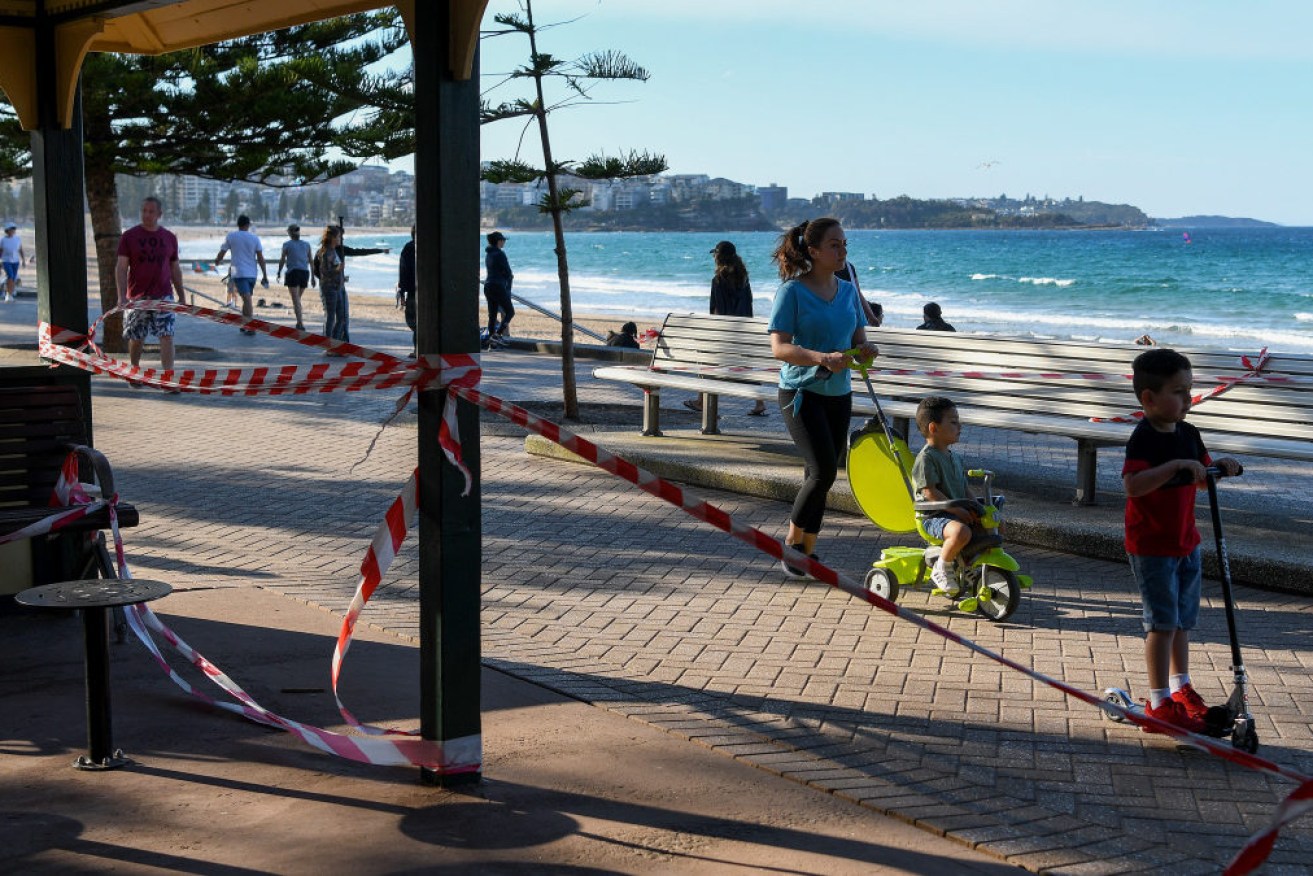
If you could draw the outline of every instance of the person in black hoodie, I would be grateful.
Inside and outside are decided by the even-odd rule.
[[[924,322],[916,328],[922,330],[955,332],[955,328],[944,320],[942,316],[942,310],[939,304],[935,302],[929,302],[923,306],[923,314]]]
[[[710,292],[710,314],[749,317],[754,316],[752,292],[747,270],[733,243],[729,241],[721,241],[709,252],[714,255],[715,269]],[[755,416],[764,416],[767,412],[764,401],[757,400],[756,405],[748,413]],[[702,411],[701,397],[684,401],[684,405],[694,411]]]
[[[513,274],[507,257],[503,251],[506,238],[501,232],[488,233],[485,263],[487,275],[483,285],[488,311],[488,336],[491,343],[498,346],[509,337],[508,326],[515,313],[511,297]]]

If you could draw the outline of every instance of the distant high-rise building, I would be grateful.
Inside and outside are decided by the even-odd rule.
[[[761,199],[761,208],[763,212],[772,213],[783,209],[788,199],[788,188],[772,183],[768,186],[758,187],[758,193]]]

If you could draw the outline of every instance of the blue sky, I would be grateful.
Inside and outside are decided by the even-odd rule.
[[[596,91],[597,103],[552,116],[552,138],[558,159],[639,147],[665,154],[673,173],[709,173],[759,185],[777,183],[804,198],[825,190],[859,191],[880,197],[1067,196],[1138,205],[1153,217],[1216,213],[1313,226],[1313,39],[1313,4],[1301,2],[1056,2],[989,0],[833,0],[822,5],[793,0],[539,0],[534,13],[539,22],[583,18],[545,33],[539,49],[567,59],[595,49],[619,49],[650,70],[650,82],[606,84]],[[528,47],[522,37],[483,42],[482,70],[492,75],[524,62]],[[510,157],[521,126],[509,121],[483,127],[483,158]],[[484,28],[493,27],[492,14],[518,8],[515,2],[491,0]],[[532,136],[523,155],[535,163],[541,159]],[[517,95],[504,87],[487,95],[496,101]]]

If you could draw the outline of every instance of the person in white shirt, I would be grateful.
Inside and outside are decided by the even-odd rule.
[[[13,301],[20,267],[27,262],[21,240],[17,234],[17,226],[11,222],[5,225],[3,237],[0,237],[0,262],[3,266],[5,277],[5,301]]]
[[[216,268],[223,260],[226,254],[231,252],[233,281],[242,300],[242,315],[248,318],[253,315],[252,299],[258,267],[263,288],[269,288],[267,269],[259,237],[249,230],[250,220],[247,215],[239,215],[237,222],[238,229],[228,234],[215,259]],[[241,333],[254,336],[254,331],[241,327]]]

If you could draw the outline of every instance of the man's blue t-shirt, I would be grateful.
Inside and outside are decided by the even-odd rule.
[[[853,345],[853,334],[866,322],[858,300],[858,294],[853,284],[840,279],[834,298],[827,303],[797,279],[785,282],[776,294],[767,331],[791,334],[793,342],[804,348],[825,353],[850,349]],[[801,366],[785,363],[781,365],[779,387],[786,389],[805,389],[816,394],[836,396],[851,393],[851,371],[847,369],[829,375],[817,366]]]

